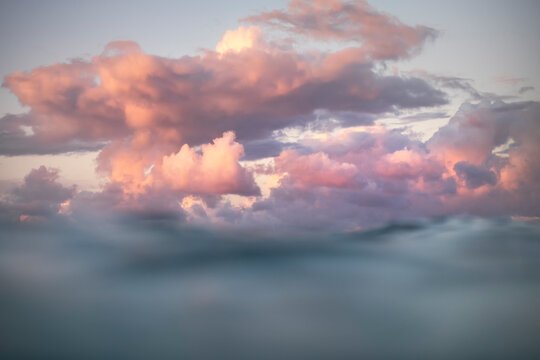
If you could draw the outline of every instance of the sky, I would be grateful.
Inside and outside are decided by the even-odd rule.
[[[83,219],[90,214],[130,215],[146,219],[176,219],[179,223],[216,228],[299,231],[350,231],[402,220],[450,216],[504,217],[535,220],[540,214],[540,163],[536,155],[540,150],[540,49],[537,1],[349,1],[314,1],[274,1],[122,2],[22,1],[2,3],[0,29],[2,88],[0,92],[0,217],[7,222],[31,222],[59,218]]]

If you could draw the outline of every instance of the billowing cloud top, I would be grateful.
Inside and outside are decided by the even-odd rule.
[[[437,113],[437,107],[448,103],[448,94],[436,87],[440,82],[418,77],[389,75],[384,64],[417,54],[427,40],[436,38],[437,31],[427,27],[406,25],[396,18],[376,11],[364,1],[292,1],[285,10],[265,12],[241,20],[251,25],[226,32],[214,50],[205,50],[202,55],[167,58],[146,54],[134,41],[110,42],[102,53],[87,60],[75,60],[8,75],[3,84],[31,110],[23,114],[5,116],[0,120],[1,155],[48,154],[99,149],[97,170],[109,178],[101,191],[92,193],[64,188],[55,182],[56,173],[42,167],[29,175],[22,186],[3,197],[2,206],[12,219],[31,216],[76,216],[90,210],[127,212],[150,217],[167,216],[210,224],[264,227],[282,224],[284,228],[345,230],[403,218],[436,216],[461,213],[496,216],[540,216],[540,164],[538,160],[540,105],[536,102],[502,103],[487,99],[466,105],[426,143],[373,122],[376,118],[408,109]],[[300,50],[278,34],[314,40],[334,41],[347,47],[334,51]],[[37,186],[54,187],[51,197],[32,205],[25,198]],[[290,130],[295,128],[300,135],[291,137]],[[475,91],[475,101],[484,98]]]

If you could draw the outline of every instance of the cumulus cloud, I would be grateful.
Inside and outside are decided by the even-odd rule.
[[[227,31],[220,42],[216,45],[216,51],[221,54],[228,52],[238,52],[247,49],[264,45],[264,41],[262,37],[262,30],[258,27],[254,26],[245,28],[242,26],[235,30],[231,30]]]
[[[252,222],[265,217],[271,218],[290,227],[298,226],[308,229],[339,229],[380,224],[393,219],[441,214],[443,210],[443,198],[456,192],[456,180],[445,173],[445,168],[424,148],[423,144],[394,130],[388,130],[380,126],[369,126],[342,130],[334,135],[328,134],[322,137],[307,138],[299,142],[303,145],[303,155],[294,150],[286,150],[275,158],[275,171],[285,174],[278,187],[272,189],[270,197],[257,202],[253,206],[253,213],[248,215],[246,222]]]
[[[103,53],[88,61],[80,60],[41,67],[26,73],[18,72],[7,76],[3,84],[31,109],[27,114],[5,116],[2,120],[2,155],[61,153],[65,151],[83,151],[100,149],[97,170],[116,183],[124,184],[124,190],[139,194],[145,191],[153,180],[148,171],[159,164],[164,157],[177,152],[184,144],[188,147],[179,155],[184,161],[195,155],[187,155],[192,147],[202,145],[228,131],[233,131],[241,141],[248,144],[247,159],[276,155],[282,148],[281,143],[268,143],[268,137],[275,131],[290,127],[321,127],[321,112],[334,119],[334,126],[363,124],[372,121],[366,114],[377,114],[404,108],[428,107],[446,103],[446,95],[418,78],[381,75],[371,61],[366,60],[362,49],[349,49],[328,53],[306,54],[267,43],[259,27],[240,28],[226,33],[215,52],[209,50],[200,56],[171,59],[145,54],[136,43],[125,41],[109,43]],[[245,178],[238,183],[246,189],[226,185],[222,190],[211,188],[210,193],[221,192],[225,188],[236,194],[254,194],[255,186]],[[183,185],[184,189],[202,191],[201,186]],[[381,38],[394,36],[394,29],[388,34],[383,31]],[[261,147],[248,146],[256,144],[266,144],[267,152]],[[26,134],[23,127],[32,130]]]
[[[46,168],[44,165],[39,168],[31,170],[21,185],[12,189],[9,193],[4,195],[3,199],[0,203],[4,220],[27,221],[38,218],[49,217],[55,216],[61,211],[62,205],[67,203],[75,194],[75,187],[66,187],[58,182],[58,170]]]
[[[101,149],[97,158],[97,171],[109,178],[100,191],[76,193],[72,189],[44,202],[30,206],[20,191],[32,193],[34,173],[19,190],[10,194],[2,206],[22,212],[56,214],[67,199],[72,216],[84,216],[87,209],[97,212],[116,212],[147,218],[197,219],[214,224],[231,223],[248,226],[266,226],[271,223],[313,229],[352,229],[359,226],[371,226],[394,219],[468,213],[493,216],[538,216],[540,177],[538,151],[540,107],[537,102],[506,103],[475,90],[467,79],[412,72],[402,76],[384,71],[386,61],[409,57],[437,34],[432,28],[406,25],[392,16],[378,12],[363,1],[293,1],[285,10],[266,12],[243,19],[256,25],[227,31],[214,50],[206,50],[200,55],[172,59],[146,54],[134,41],[111,42],[102,53],[87,60],[75,60],[8,75],[3,84],[30,110],[25,114],[4,116],[0,121],[0,153],[4,155],[39,154]],[[480,103],[467,103],[426,142],[399,129],[389,130],[375,120],[409,110],[418,113],[411,120],[446,116],[439,106],[447,104],[447,94],[437,88],[461,89]],[[303,35],[313,40],[338,41],[350,47],[325,52],[316,50],[303,52],[276,39],[284,31],[289,35]],[[50,187],[57,179],[42,177],[41,183]]]
[[[180,151],[164,157],[160,169],[164,179],[172,189],[190,193],[228,194],[257,195],[261,193],[254,182],[252,175],[237,162],[244,154],[243,146],[235,141],[235,136],[233,132],[225,132],[221,138],[214,139],[213,144],[202,145],[202,154],[198,154],[195,150],[187,145],[183,145]]]
[[[133,43],[127,52],[125,42],[108,44],[106,51],[88,62],[81,61],[42,67],[27,73],[18,72],[7,76],[4,84],[32,111],[21,120],[21,125],[30,126],[34,132],[28,139],[38,144],[97,143],[107,141],[124,141],[135,136],[140,143],[146,137],[165,146],[182,142],[194,145],[206,142],[226,131],[234,130],[241,139],[253,139],[265,137],[275,130],[290,126],[305,124],[315,119],[314,112],[321,108],[333,112],[379,113],[400,108],[411,108],[444,104],[446,95],[419,79],[378,75],[370,62],[366,63],[353,48],[315,57],[276,48],[271,51],[247,48],[221,56],[213,51],[201,56],[170,59],[144,54]]]
[[[285,227],[323,230],[362,227],[368,227],[394,220],[463,214],[482,216],[536,216],[540,213],[539,202],[540,164],[536,155],[540,149],[538,144],[540,107],[536,102],[512,103],[486,101],[478,104],[465,104],[455,116],[425,143],[402,134],[399,130],[389,130],[381,126],[373,126],[345,129],[337,133],[301,139],[302,153],[288,149],[275,158],[275,171],[284,173],[278,186],[271,190],[271,195],[254,203],[251,211],[238,211],[244,224],[258,223],[262,226],[270,220]]]
[[[288,150],[283,152],[275,160],[277,171],[287,172],[293,178],[299,180],[302,184],[336,187],[348,187],[356,185],[355,178],[358,172],[356,166],[350,163],[337,161],[330,159],[326,153],[320,152],[307,155],[299,155],[293,150]]]
[[[402,109],[436,106],[447,103],[446,95],[419,78],[388,76],[377,70],[374,60],[403,55],[417,49],[432,32],[428,28],[406,26],[394,18],[378,13],[362,2],[351,4],[309,3],[293,2],[290,9],[298,16],[303,12],[334,22],[343,20],[344,28],[337,32],[330,29],[330,37],[358,37],[363,43],[357,47],[331,52],[302,52],[266,40],[267,35],[259,26],[243,27],[226,32],[214,51],[207,50],[201,55],[171,59],[147,54],[134,42],[118,41],[108,44],[102,53],[87,60],[79,60],[40,67],[29,72],[16,72],[5,77],[4,84],[29,110],[27,114],[5,116],[0,122],[2,142],[0,148],[2,155],[44,154],[101,149],[97,161],[97,171],[107,176],[113,186],[122,186],[122,192],[136,198],[160,186],[172,191],[202,195],[231,194],[254,195],[259,192],[250,174],[237,163],[245,150],[228,135],[211,145],[203,145],[231,130],[247,148],[247,159],[274,156],[289,146],[269,138],[274,132],[288,128],[324,128],[321,113],[332,120],[333,127],[371,124],[375,114]],[[337,14],[328,13],[327,6],[338,6]],[[349,6],[352,10],[350,17],[344,9]],[[320,30],[315,37],[327,37]],[[203,154],[195,152],[202,145]]]

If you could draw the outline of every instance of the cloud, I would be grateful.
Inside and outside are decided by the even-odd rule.
[[[48,217],[52,217],[58,215],[64,203],[66,204],[74,195],[76,190],[75,186],[69,187],[65,187],[57,181],[59,177],[58,170],[45,168],[47,167],[42,166],[37,169],[33,169],[24,179],[23,183],[9,192],[0,203],[3,215],[3,220],[20,221],[27,221],[33,219]]]
[[[265,158],[278,156],[281,152],[287,148],[295,148],[300,146],[296,143],[288,142],[282,142],[273,138],[268,138],[266,139],[259,139],[246,142],[244,144],[245,155],[242,159],[247,161],[251,160],[255,160]]]
[[[413,69],[415,70],[401,72],[404,74],[421,78],[438,87],[447,89],[458,90],[469,95],[470,99],[478,101],[485,99],[498,99],[503,100],[510,97],[502,96],[487,92],[482,92],[476,89],[473,85],[473,81],[467,78],[452,76],[446,76],[435,74],[419,69]]]
[[[143,171],[145,156],[136,154],[130,151],[115,150],[110,160],[110,181],[100,191],[94,192],[82,191],[72,198],[69,209],[71,215],[77,218],[118,215],[148,220],[170,220],[185,221],[187,215],[183,205],[186,198],[195,197],[209,207],[214,207],[224,194],[237,194],[247,196],[260,195],[260,190],[253,178],[253,174],[239,163],[244,153],[242,145],[236,142],[234,133],[228,132],[221,137],[214,139],[212,143],[202,145],[200,150],[185,144],[177,151],[163,156],[152,166]],[[107,156],[106,148],[101,155]]]
[[[535,102],[508,103],[487,101],[477,104],[464,104],[455,116],[424,143],[395,130],[389,130],[379,125],[344,129],[338,132],[308,136],[300,140],[301,150],[285,150],[276,158],[273,171],[284,174],[278,185],[271,190],[270,196],[256,201],[249,210],[237,208],[237,223],[246,225],[253,224],[262,227],[277,224],[285,228],[324,231],[370,227],[390,221],[462,214],[481,216],[537,216],[540,212],[538,186],[540,182],[540,164],[536,155],[540,150],[537,139],[540,131],[537,121],[540,116],[540,106]],[[229,207],[228,212],[235,211]]]
[[[9,133],[3,133],[4,143],[19,148],[14,150],[5,144],[4,154],[56,152],[63,148],[72,150],[78,144],[84,147],[97,147],[109,142],[122,143],[125,149],[130,139],[137,143],[161,144],[161,153],[170,153],[178,143],[197,145],[208,141],[226,131],[232,130],[242,139],[262,139],[273,131],[290,126],[303,126],[316,119],[315,112],[321,109],[339,113],[378,113],[397,109],[439,105],[446,103],[445,93],[435,89],[420,79],[381,75],[353,49],[317,56],[277,48],[265,49],[243,48],[236,52],[228,52],[223,56],[214,52],[208,52],[201,56],[170,59],[144,54],[135,43],[117,42],[108,45],[104,53],[89,60],[44,66],[27,73],[18,72],[7,76],[3,84],[31,109],[27,115],[17,118],[21,125],[32,127],[33,134],[24,139],[24,144],[36,143],[26,148],[17,143],[22,139],[14,123]],[[1,122],[14,122],[14,118],[4,117]]]
[[[145,192],[134,194],[124,184],[116,182],[108,182],[101,190],[96,192],[82,191],[76,194],[70,202],[69,207],[69,216],[84,223],[90,219],[98,223],[104,221],[108,221],[112,218],[123,218],[133,221],[141,220],[146,221],[165,221],[172,220],[180,223],[184,223],[186,215],[179,203],[182,197],[174,194],[164,189],[147,188]]]
[[[482,167],[473,165],[465,161],[460,161],[454,165],[454,169],[457,175],[465,180],[467,187],[474,189],[479,187],[483,185],[495,185],[497,181],[496,176],[494,172]]]
[[[520,95],[526,92],[530,91],[535,90],[535,87],[533,86],[523,86],[525,87],[521,87],[518,92]]]
[[[416,71],[401,76],[387,72],[385,61],[407,57],[420,50],[425,41],[436,36],[428,27],[405,25],[396,18],[378,12],[362,1],[293,1],[286,10],[267,11],[244,20],[257,24],[227,32],[214,50],[174,59],[146,54],[134,41],[110,42],[102,53],[87,60],[76,60],[7,75],[3,84],[30,110],[25,114],[4,116],[0,121],[1,153],[5,155],[54,153],[98,149],[97,170],[109,179],[98,192],[71,193],[69,210],[74,217],[84,217],[85,211],[128,214],[141,218],[167,218],[213,224],[264,227],[270,224],[309,229],[351,229],[361,226],[373,226],[389,220],[468,213],[489,216],[538,216],[540,169],[538,157],[539,106],[537,102],[505,103],[498,97],[476,91],[468,79],[434,75]],[[400,129],[391,130],[376,122],[382,116],[416,113],[406,121],[445,116],[439,107],[448,103],[447,94],[439,88],[458,89],[467,92],[477,103],[467,103],[426,142]],[[331,51],[304,51],[284,44],[283,31],[317,40],[341,41],[349,47]],[[12,193],[6,206],[26,203]],[[59,202],[51,201],[50,213],[58,213]]]
[[[436,30],[423,26],[412,27],[404,24],[396,18],[376,11],[366,1],[358,0],[349,2],[337,0],[318,0],[314,1],[300,0],[294,0],[289,3],[287,10],[275,10],[248,17],[241,21],[264,25],[296,34],[305,35],[317,40],[334,40],[354,42],[361,44],[358,54],[367,59],[388,59],[406,57],[419,50],[426,40],[435,38],[437,34]]]
[[[500,83],[507,84],[515,85],[521,82],[523,82],[527,80],[526,78],[518,77],[499,76],[494,79],[495,81]]]
[[[270,140],[275,132],[292,127],[318,129],[371,124],[377,114],[405,109],[436,106],[447,103],[446,95],[419,78],[384,75],[373,61],[381,54],[394,51],[401,56],[419,47],[432,31],[422,27],[411,28],[392,18],[378,13],[362,2],[352,6],[351,16],[340,10],[334,15],[327,13],[327,4],[319,3],[312,5],[293,2],[291,8],[321,17],[328,16],[330,23],[343,16],[347,29],[342,29],[344,36],[362,36],[362,46],[331,52],[303,52],[265,40],[269,35],[259,27],[242,27],[226,33],[214,51],[205,51],[201,56],[186,56],[174,59],[146,54],[135,42],[118,41],[108,44],[102,53],[87,60],[79,60],[40,67],[29,72],[16,72],[5,77],[4,84],[29,110],[27,114],[5,116],[0,120],[1,138],[0,152],[4,155],[35,154],[52,154],[74,151],[100,150],[96,169],[113,183],[123,185],[123,191],[139,196],[159,184],[169,190],[210,194],[230,193],[248,195],[256,194],[257,190],[249,175],[236,165],[241,144],[229,143],[223,154],[232,154],[228,167],[235,174],[210,172],[207,165],[211,147],[199,158],[194,149],[220,137],[224,133],[231,131],[247,146],[247,160],[277,155],[288,146]],[[185,164],[197,174],[199,181],[188,180]],[[160,168],[166,175],[159,178],[157,172]],[[211,174],[216,180],[209,179],[203,174]],[[364,25],[355,25],[357,21],[365,21]],[[331,30],[329,37],[338,36]],[[175,167],[174,162],[184,164]]]
[[[274,171],[285,174],[276,188],[272,189],[269,197],[254,203],[252,213],[244,212],[244,223],[256,223],[263,227],[265,219],[271,219],[285,227],[324,231],[355,228],[359,226],[369,227],[394,219],[403,219],[441,214],[444,210],[442,198],[456,193],[456,183],[453,177],[445,175],[445,167],[423,148],[423,144],[407,137],[395,130],[388,130],[381,126],[369,126],[342,130],[334,134],[300,140],[303,155],[294,150],[286,150],[276,157]]]
[[[188,193],[223,194],[258,195],[260,191],[254,182],[252,175],[237,162],[244,154],[243,146],[235,141],[235,136],[233,132],[225,132],[221,138],[214,139],[212,144],[202,145],[202,154],[197,153],[186,144],[176,153],[163,157],[162,163],[159,169],[168,186],[173,189]]]
[[[235,30],[231,30],[227,31],[220,42],[216,45],[216,52],[223,54],[230,52],[236,52],[264,45],[264,41],[262,37],[262,30],[258,27],[251,27],[245,28],[242,26]]]
[[[355,165],[350,163],[334,161],[325,153],[321,152],[308,155],[299,155],[293,150],[286,150],[279,155],[275,160],[275,164],[276,171],[288,173],[291,178],[295,179],[304,184],[319,186],[340,187],[349,187],[357,185],[355,181],[358,171]]]
[[[0,154],[10,156],[34,154],[56,154],[74,152],[82,152],[99,150],[105,146],[106,142],[93,141],[87,142],[83,140],[76,139],[59,142],[50,141],[41,136],[34,136],[32,124],[32,115],[28,114],[22,114],[18,115],[8,114],[3,117],[0,121]]]
[[[55,359],[73,358],[85,348],[103,356],[139,360],[158,352],[161,359],[297,359],[322,359],[339,353],[341,358],[354,359],[370,358],[384,348],[378,359],[413,359],[444,352],[449,358],[466,359],[471,357],[490,358],[495,345],[500,358],[529,358],[538,353],[537,332],[540,319],[538,307],[540,235],[539,223],[486,220],[449,219],[445,221],[400,223],[373,230],[334,234],[312,234],[308,237],[289,233],[271,235],[249,232],[229,232],[180,226],[174,221],[156,223],[135,218],[127,219],[109,218],[105,221],[56,221],[53,225],[37,225],[29,229],[19,225],[0,228],[2,307],[3,354],[8,358],[41,358],[44,353]],[[450,295],[452,311],[440,311],[448,307]],[[143,326],[146,331],[133,331]]]

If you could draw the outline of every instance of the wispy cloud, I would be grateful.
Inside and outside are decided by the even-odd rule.
[[[519,83],[527,81],[527,79],[522,77],[515,77],[503,76],[499,76],[494,79],[497,82],[505,84],[515,85]]]

